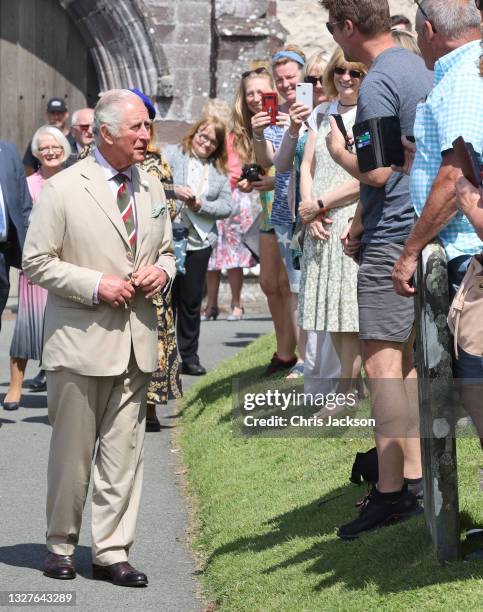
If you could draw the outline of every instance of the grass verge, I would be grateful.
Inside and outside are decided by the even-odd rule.
[[[232,378],[242,373],[256,380],[273,352],[273,336],[265,336],[210,373],[188,391],[185,398],[180,440],[183,460],[188,470],[188,489],[196,497],[199,532],[192,544],[204,564],[203,581],[206,599],[217,603],[222,611],[251,611],[414,610],[483,610],[482,562],[458,563],[441,566],[436,562],[423,516],[389,527],[351,542],[342,542],[335,535],[336,527],[356,515],[355,503],[365,491],[347,482],[356,451],[366,450],[373,445],[370,440],[301,438],[267,439],[233,437],[230,417]],[[476,438],[458,440],[460,499],[463,521],[466,525],[483,523],[482,496],[477,485],[481,453]]]

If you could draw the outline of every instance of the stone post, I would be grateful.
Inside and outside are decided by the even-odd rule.
[[[461,555],[457,468],[453,390],[451,336],[446,321],[449,305],[447,266],[445,252],[440,243],[431,243],[424,250],[420,260],[417,275],[416,320],[417,336],[416,340],[422,452],[424,480],[424,498],[425,514],[438,560],[444,562],[459,559]]]

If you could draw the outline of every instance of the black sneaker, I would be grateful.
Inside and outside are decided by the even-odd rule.
[[[351,522],[339,528],[337,534],[341,539],[352,540],[357,538],[363,533],[372,531],[384,526],[421,514],[423,510],[415,496],[407,490],[407,485],[405,485],[400,494],[394,501],[388,501],[384,494],[379,493],[374,486],[370,493],[362,504],[358,518]]]
[[[408,491],[414,494],[419,501],[423,501],[424,497],[423,484],[423,478],[415,479],[408,479],[404,478],[408,488]]]

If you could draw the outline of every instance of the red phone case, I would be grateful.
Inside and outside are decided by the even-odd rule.
[[[262,94],[262,110],[270,115],[270,125],[275,125],[278,112],[278,96],[276,92],[267,92]]]

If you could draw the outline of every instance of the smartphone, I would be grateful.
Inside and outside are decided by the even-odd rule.
[[[308,108],[312,111],[313,109],[313,83],[297,83],[296,88],[296,102],[302,104]]]
[[[347,144],[348,138],[348,137],[344,122],[340,114],[334,114],[330,115],[335,119],[336,122],[338,127],[345,139]]]
[[[278,96],[276,92],[266,92],[262,94],[262,110],[270,115],[270,125],[275,125],[277,121],[278,109]]]
[[[462,172],[466,179],[470,181],[475,187],[479,187],[482,183],[482,175],[480,161],[478,156],[472,144],[470,143],[466,143],[464,139],[460,136],[452,142],[454,152],[455,152],[461,168]]]

